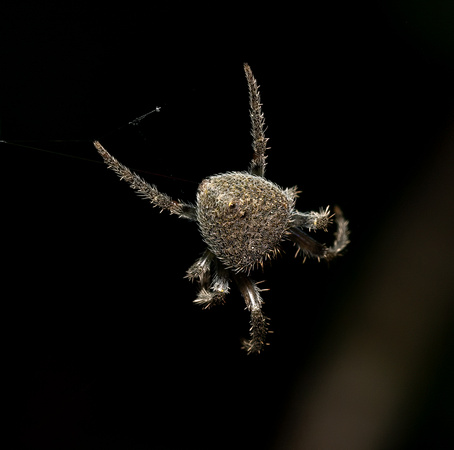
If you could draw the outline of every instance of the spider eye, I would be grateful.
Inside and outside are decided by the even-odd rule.
[[[234,209],[236,206],[236,204],[232,201],[231,200],[228,204],[228,206],[230,209]]]

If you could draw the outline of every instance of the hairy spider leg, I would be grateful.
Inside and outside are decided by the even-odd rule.
[[[328,206],[326,209],[320,208],[320,212],[312,211],[302,213],[296,210],[295,210],[292,216],[292,222],[294,227],[300,227],[307,228],[309,231],[321,229],[326,232],[328,225],[333,222],[331,221],[335,214],[331,214]]]
[[[289,229],[289,239],[295,243],[302,252],[305,257],[330,260],[337,256],[345,248],[349,242],[348,235],[349,237],[348,223],[345,219],[340,208],[335,207],[337,230],[335,234],[335,240],[332,246],[328,247],[320,243],[308,235],[298,227],[293,227]]]
[[[176,214],[181,217],[191,220],[196,220],[196,210],[193,205],[173,200],[170,196],[159,191],[156,186],[151,185],[118,161],[116,158],[109,154],[99,142],[95,140],[94,145],[110,169],[114,171],[121,179],[127,181],[134,190],[142,197],[148,200],[154,207],[158,207],[162,210],[168,210],[172,214]]]
[[[265,173],[267,144],[268,138],[265,137],[265,120],[261,108],[259,88],[256,80],[249,65],[245,62],[244,67],[247,80],[249,92],[250,115],[252,128],[251,129],[251,133],[253,140],[253,145],[254,154],[249,169],[249,173],[263,177]]]
[[[337,229],[335,233],[335,239],[332,246],[328,250],[329,254],[331,255],[330,258],[337,256],[350,242],[349,237],[350,232],[348,228],[349,222],[345,219],[341,210],[338,206],[335,206],[334,211],[336,217]]]
[[[235,281],[245,301],[247,309],[248,309],[251,315],[250,324],[250,340],[243,340],[243,347],[247,352],[248,354],[255,353],[260,353],[264,346],[268,329],[268,318],[263,315],[261,308],[263,301],[260,295],[260,291],[255,282],[252,281],[249,276],[241,273],[234,274]]]
[[[227,270],[222,267],[214,254],[208,249],[206,249],[202,256],[188,269],[186,277],[193,281],[197,279],[200,286],[200,290],[194,302],[206,309],[216,304],[224,303],[225,296],[229,291],[229,282]],[[213,265],[215,269],[212,283],[211,279],[211,268]]]

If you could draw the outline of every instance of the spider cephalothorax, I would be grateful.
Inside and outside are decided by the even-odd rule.
[[[348,223],[344,218],[339,208],[335,209],[337,228],[333,245],[328,247],[316,241],[301,229],[313,230],[320,229],[326,231],[333,218],[328,208],[302,213],[294,208],[297,195],[297,188],[283,189],[264,178],[266,162],[267,139],[264,134],[264,120],[257,83],[249,66],[244,64],[246,76],[248,82],[254,155],[248,172],[233,172],[212,176],[202,181],[198,189],[196,205],[174,201],[121,164],[104,149],[99,142],[95,142],[96,148],[110,168],[155,206],[198,223],[199,229],[207,248],[203,254],[187,271],[187,278],[199,281],[200,289],[196,302],[206,308],[224,301],[231,280],[235,281],[251,314],[250,340],[244,342],[244,348],[250,353],[261,351],[265,343],[267,331],[267,319],[261,312],[262,301],[259,287],[248,277],[251,270],[276,254],[283,240],[288,239],[294,242],[305,257],[330,260],[348,245]]]

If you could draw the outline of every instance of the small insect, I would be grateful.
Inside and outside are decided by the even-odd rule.
[[[282,242],[288,240],[294,242],[304,257],[329,260],[339,255],[349,242],[348,223],[338,207],[332,215],[328,207],[319,211],[300,212],[294,208],[298,193],[296,187],[284,189],[265,178],[267,139],[264,132],[265,122],[261,107],[259,88],[248,64],[243,64],[248,85],[253,144],[253,157],[248,171],[223,173],[206,178],[199,185],[195,205],[174,200],[151,185],[119,162],[105,150],[99,142],[93,142],[106,164],[143,197],[149,200],[156,207],[197,223],[203,239],[207,246],[201,257],[188,269],[186,277],[199,283],[200,289],[194,302],[204,308],[223,303],[230,289],[231,280],[236,283],[250,313],[250,339],[243,341],[243,347],[249,354],[263,351],[268,331],[268,318],[263,315],[261,290],[250,277],[251,270],[263,264],[265,260],[273,258],[279,251]],[[314,240],[302,229],[326,231],[334,216],[337,226],[334,243],[329,247]]]

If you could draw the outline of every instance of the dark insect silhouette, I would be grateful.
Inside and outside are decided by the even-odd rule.
[[[205,308],[222,303],[229,292],[232,279],[236,283],[251,314],[250,339],[244,341],[244,348],[249,353],[260,353],[265,343],[268,326],[267,319],[262,312],[261,291],[250,277],[250,271],[276,255],[282,242],[286,240],[293,241],[305,257],[329,260],[338,255],[348,245],[348,224],[339,208],[334,209],[335,214],[331,214],[328,208],[303,213],[294,208],[298,192],[295,187],[283,189],[265,178],[267,139],[264,133],[264,116],[261,109],[259,89],[249,65],[244,64],[249,91],[250,115],[252,123],[253,157],[248,172],[230,172],[212,176],[202,181],[199,186],[195,205],[174,200],[145,181],[115,159],[96,141],[94,145],[110,169],[114,171],[143,197],[147,199],[155,206],[183,218],[197,222],[202,237],[207,246],[203,254],[187,271],[187,278],[198,281],[200,289],[195,302]],[[326,231],[334,216],[337,224],[334,243],[329,247],[313,239],[301,229]]]

